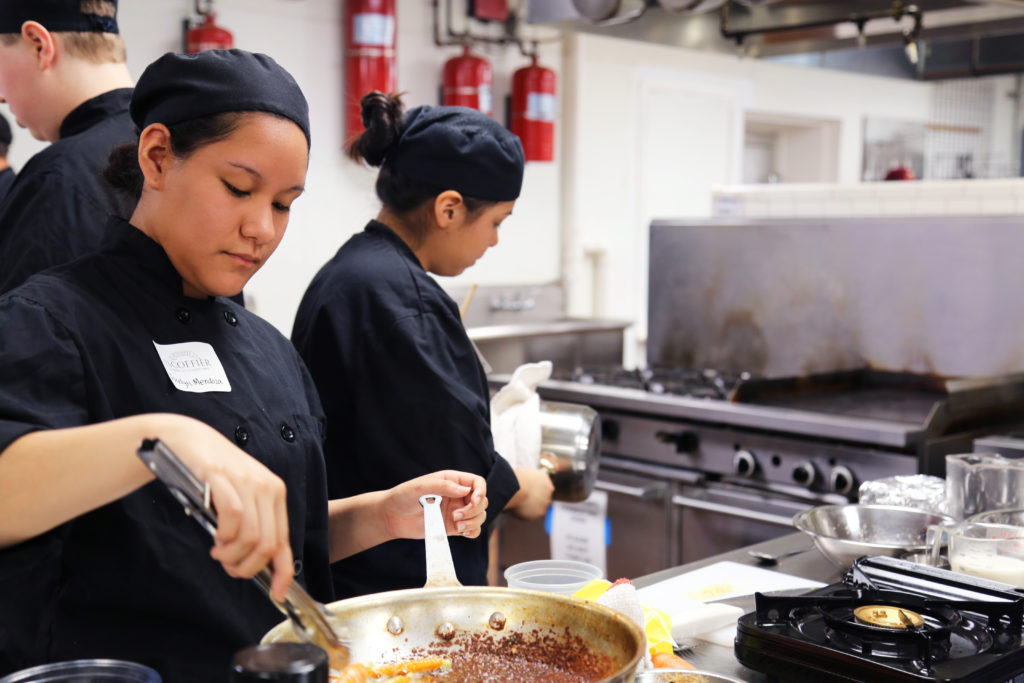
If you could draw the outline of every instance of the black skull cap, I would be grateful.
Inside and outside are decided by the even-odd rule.
[[[236,49],[208,50],[193,54],[167,53],[148,66],[137,82],[130,104],[130,115],[140,130],[155,122],[170,126],[187,121],[230,112],[263,112],[275,114],[294,121],[310,143],[309,111],[306,99],[293,77],[268,55]]]
[[[20,33],[24,23],[28,21],[36,21],[51,32],[74,32],[119,33],[116,17],[117,0],[110,0],[114,7],[115,16],[110,17],[81,11],[82,0],[0,0],[0,33]]]
[[[522,184],[525,164],[523,149],[519,138],[489,116],[471,108],[447,106],[420,106],[409,111],[404,117],[401,132],[385,162],[401,174],[431,186],[455,190],[468,197],[492,201],[512,201],[519,197]]]

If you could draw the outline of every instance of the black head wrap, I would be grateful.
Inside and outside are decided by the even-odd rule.
[[[0,0],[0,33],[20,33],[23,24],[27,21],[36,21],[52,32],[93,32],[118,34],[116,17],[108,17],[80,11],[81,0]],[[116,14],[117,0],[112,0]]]
[[[277,114],[296,123],[310,143],[308,104],[301,90],[291,75],[267,55],[232,49],[228,50],[209,50],[193,54],[167,53],[148,66],[136,84],[130,104],[130,115],[140,130],[153,123],[161,123],[168,126],[222,113],[255,111]]]
[[[485,114],[468,107],[422,106],[410,110],[403,119],[402,130],[389,153],[386,163],[405,176],[431,186],[455,190],[469,197],[492,201],[510,201],[519,197],[524,171],[524,154],[519,138]]]
[[[12,140],[12,132],[9,124],[7,120],[4,116],[0,115],[0,144],[10,144]]]

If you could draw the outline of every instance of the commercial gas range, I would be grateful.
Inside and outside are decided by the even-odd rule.
[[[611,547],[608,553],[608,575],[634,577],[772,538],[792,531],[792,515],[818,504],[856,501],[860,482],[901,474],[927,473],[942,476],[945,454],[971,451],[973,439],[1024,417],[1024,376],[963,380],[863,369],[787,378],[757,378],[748,374],[674,368],[635,370],[590,368],[577,370],[540,384],[541,399],[586,404],[598,411],[602,422],[602,453],[597,488],[608,493]],[[545,547],[543,532],[517,521],[501,534],[501,565],[537,558],[537,547]],[[491,383],[499,385],[507,378],[494,376]]]
[[[635,326],[645,337],[645,370],[555,368],[559,375],[539,388],[542,399],[590,404],[603,420],[602,459],[598,486],[608,492],[611,533],[608,574],[633,577],[762,541],[790,531],[792,515],[817,504],[855,500],[860,482],[900,474],[943,474],[945,454],[971,452],[975,436],[1007,433],[1008,425],[1024,423],[1024,272],[1013,264],[1024,251],[1024,222],[1018,217],[919,217],[878,219],[850,218],[659,220],[650,224],[646,315]],[[517,552],[501,558],[534,559],[546,540],[542,528]]]

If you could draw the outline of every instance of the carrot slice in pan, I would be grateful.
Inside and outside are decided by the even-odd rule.
[[[652,662],[655,668],[672,668],[695,669],[695,667],[684,659],[673,653],[667,653],[661,652],[652,655]]]

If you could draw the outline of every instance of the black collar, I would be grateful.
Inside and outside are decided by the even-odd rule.
[[[121,218],[112,216],[108,220],[106,227],[105,250],[116,258],[123,258],[127,269],[137,269],[143,271],[157,281],[161,290],[165,288],[182,298],[182,278],[167,255],[163,247],[142,231]]]
[[[132,93],[132,88],[122,88],[109,91],[98,96],[85,101],[69,113],[61,123],[59,134],[61,139],[83,132],[106,119],[123,112],[127,113]]]
[[[364,230],[368,232],[382,235],[396,246],[401,254],[421,269],[425,270],[417,257],[413,251],[405,241],[387,225],[374,219],[369,221]]]

